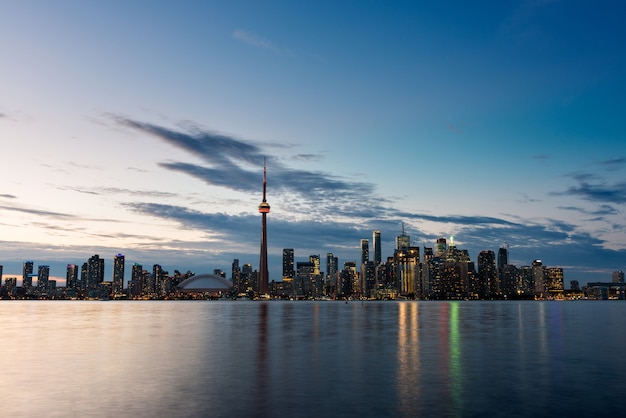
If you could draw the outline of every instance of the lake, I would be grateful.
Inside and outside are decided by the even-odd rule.
[[[624,411],[626,380],[626,301],[365,301],[264,301],[0,301],[0,417],[243,417],[430,417],[507,417],[618,416]]]

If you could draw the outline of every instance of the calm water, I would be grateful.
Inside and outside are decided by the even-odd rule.
[[[121,417],[230,417],[477,416],[623,416],[626,399],[626,302],[616,301],[539,302],[350,302],[160,302],[0,301],[0,417]]]

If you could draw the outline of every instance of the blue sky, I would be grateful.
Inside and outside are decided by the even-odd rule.
[[[612,271],[626,269],[626,160],[624,18],[626,7],[622,1],[385,2],[381,1],[120,1],[92,2],[24,0],[0,2],[0,136],[2,140],[3,170],[0,194],[0,260],[6,274],[20,274],[23,260],[51,266],[51,275],[64,277],[66,263],[81,264],[95,253],[105,258],[108,279],[114,254],[124,253],[128,263],[160,264],[167,270],[228,271],[234,257],[258,267],[262,165],[267,156],[268,176],[270,279],[280,279],[282,248],[294,248],[297,262],[332,251],[342,262],[359,259],[359,240],[381,229],[384,256],[391,255],[403,222],[414,245],[433,246],[437,237],[454,235],[457,246],[469,250],[473,261],[481,250],[509,245],[511,263],[524,266],[539,258],[547,265],[564,267],[566,281],[610,280]]]

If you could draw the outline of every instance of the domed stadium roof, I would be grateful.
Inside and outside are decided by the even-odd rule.
[[[232,290],[233,284],[228,280],[220,276],[212,274],[200,274],[187,279],[182,282],[178,285],[179,290],[186,292],[204,292],[227,291]]]

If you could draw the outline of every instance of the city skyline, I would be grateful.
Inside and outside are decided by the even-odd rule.
[[[496,4],[317,2],[313,5],[278,1],[205,4],[167,2],[86,4],[29,1],[0,4],[0,36],[5,64],[0,68],[0,132],[5,143],[0,208],[0,260],[6,276],[21,276],[22,263],[29,259],[62,277],[66,263],[80,263],[95,253],[110,261],[121,251],[127,262],[194,270],[198,274],[229,266],[235,257],[259,269],[259,187],[265,155],[272,214],[267,223],[269,280],[280,280],[282,248],[296,248],[299,255],[335,253],[341,260],[358,260],[360,239],[372,239],[372,231],[380,229],[382,254],[388,254],[404,227],[416,247],[450,235],[473,256],[508,242],[511,264],[526,265],[541,257],[547,265],[564,267],[568,281],[608,281],[613,271],[626,269],[625,208],[626,134],[623,123],[626,59],[620,52],[626,30],[620,21],[626,7],[618,2],[521,1]],[[105,279],[112,279],[112,262],[107,262]]]

